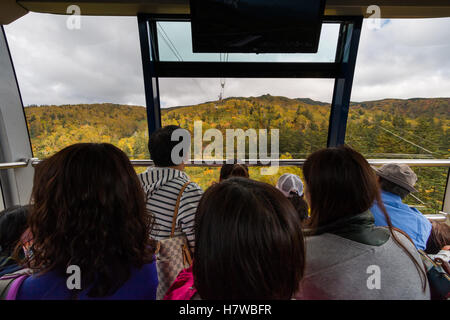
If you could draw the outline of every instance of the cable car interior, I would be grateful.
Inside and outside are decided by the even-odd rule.
[[[191,132],[185,172],[204,191],[219,181],[220,168],[226,163],[241,163],[247,165],[250,178],[275,186],[283,174],[292,173],[304,180],[303,167],[309,156],[319,150],[346,145],[359,152],[375,170],[389,164],[408,165],[417,176],[417,181],[403,201],[430,221],[450,225],[450,2],[446,0],[318,0],[291,1],[213,0],[82,0],[4,0],[0,5],[0,211],[16,206],[30,204],[37,165],[66,147],[80,142],[109,143],[124,151],[138,175],[156,164],[150,157],[149,137],[156,131],[168,125],[176,125]],[[185,185],[176,201],[178,207]]]
[[[371,94],[379,85],[374,78],[372,87],[358,86],[359,74],[376,70],[362,66],[384,60],[386,67],[399,60],[412,58],[404,48],[409,48],[425,59],[437,59],[434,48],[448,49],[448,38],[444,39],[450,13],[448,1],[379,1],[375,9],[366,1],[326,1],[319,31],[320,37],[315,52],[291,53],[278,42],[278,53],[238,53],[229,48],[215,48],[215,53],[195,50],[191,30],[191,15],[189,1],[84,1],[76,4],[71,1],[2,1],[0,19],[2,25],[1,44],[0,167],[1,189],[0,209],[29,202],[34,166],[42,159],[54,153],[71,142],[96,141],[111,141],[127,153],[138,171],[151,164],[145,145],[149,135],[162,125],[177,124],[193,130],[194,121],[203,120],[203,129],[215,128],[223,131],[236,128],[280,129],[279,171],[271,177],[257,174],[261,161],[249,165],[257,179],[272,183],[284,172],[301,173],[301,167],[308,154],[320,148],[337,146],[345,143],[361,151],[373,166],[392,162],[409,164],[418,174],[420,192],[408,198],[408,204],[422,209],[430,219],[445,220],[450,209],[449,166],[449,109],[448,88],[441,82],[442,89],[427,93],[422,89],[395,96],[393,91],[380,96]],[[101,94],[88,97],[83,92],[85,85],[66,79],[47,87],[39,82],[40,63],[54,69],[80,58],[83,53],[96,59],[99,73],[108,68],[109,73],[97,76],[98,81],[126,88],[127,71],[121,81],[117,71],[132,65],[138,98],[115,99]],[[382,56],[370,57],[369,51],[379,46],[389,51],[380,34],[383,28],[392,28],[392,33],[406,32],[409,20],[418,25],[417,41],[414,34],[402,43],[399,37],[388,40],[393,46],[398,45],[399,50],[390,52],[377,51]],[[188,163],[188,171],[203,188],[217,176],[220,162],[210,164],[200,161]],[[125,105],[128,109],[114,115],[129,128],[114,128],[124,132],[117,138],[105,138],[104,126],[110,125],[94,119],[120,105]],[[111,29],[104,42],[94,45],[91,41],[99,41],[101,34],[85,39],[93,29]],[[82,124],[83,134],[67,129],[74,116],[84,118],[74,126]],[[59,94],[58,100],[34,99],[38,95],[46,97],[46,89]],[[444,57],[439,68],[432,70],[436,76],[449,71]],[[71,30],[70,21],[77,13],[80,18],[80,30]],[[62,37],[66,37],[67,60],[61,59]],[[130,48],[119,58],[114,51],[119,45]],[[420,43],[427,36],[436,39],[427,46]],[[227,41],[217,37],[212,43],[219,46]],[[65,88],[71,91],[62,100]],[[406,81],[393,86],[409,86]],[[54,65],[49,58],[53,53],[55,57]],[[95,90],[95,82],[87,86]],[[393,72],[408,72],[394,68]],[[68,71],[62,76],[71,77]],[[64,31],[53,32],[58,27]],[[98,61],[109,60],[108,64]]]
[[[145,112],[131,119],[133,129],[114,142],[129,155],[137,169],[153,164],[144,150],[136,152],[138,141],[125,139],[138,136],[144,140],[161,125],[174,124],[183,125],[192,130],[194,120],[203,120],[209,128],[226,129],[254,125],[248,112],[260,114],[258,129],[274,128],[278,125],[293,127],[293,131],[281,128],[280,159],[281,173],[298,170],[309,153],[321,147],[332,147],[346,143],[362,151],[373,166],[391,162],[408,164],[417,170],[421,192],[408,199],[411,205],[425,210],[430,219],[445,220],[450,209],[449,166],[449,101],[443,89],[437,99],[410,96],[414,99],[387,99],[397,97],[386,95],[383,100],[352,102],[354,75],[358,75],[357,60],[361,39],[370,28],[363,29],[363,24],[381,23],[381,28],[392,21],[401,23],[410,20],[419,23],[429,20],[439,20],[444,30],[450,15],[450,4],[445,1],[378,1],[381,18],[375,19],[371,16],[376,13],[367,1],[327,1],[321,21],[321,35],[315,53],[291,53],[281,47],[278,53],[257,53],[219,52],[214,53],[194,52],[191,31],[191,15],[189,1],[85,1],[77,4],[82,24],[85,17],[87,28],[95,28],[96,23],[108,26],[108,17],[120,18],[109,23],[115,23],[126,17],[138,20],[133,35],[141,51],[129,52],[123,58],[140,59],[142,70],[138,70]],[[35,51],[41,41],[49,47],[43,52],[51,52],[57,38],[43,32],[33,35],[32,29],[14,25],[31,18],[29,24],[50,22],[55,26],[75,12],[70,10],[71,1],[4,1],[1,5],[0,21],[2,25],[1,44],[1,65],[0,146],[1,208],[29,202],[34,167],[41,158],[52,154],[66,144],[45,141],[64,127],[46,117],[68,120],[61,110],[51,114],[57,104],[69,106],[87,102],[82,92],[77,94],[81,100],[67,99],[68,103],[32,101],[23,95],[35,90],[45,97],[44,86],[22,89],[21,78],[28,82],[31,70],[23,70],[24,66],[39,65],[40,56]],[[188,165],[192,175],[213,177],[221,163],[208,164],[197,161]],[[104,55],[103,59],[108,59],[108,54],[78,37],[81,41],[69,48]],[[297,87],[298,97],[284,97],[271,87],[295,87],[296,83],[302,84]],[[311,99],[308,89],[315,86],[328,89],[326,97]],[[421,33],[430,32],[428,36],[440,39],[435,33],[446,32],[425,25]],[[89,138],[80,136],[81,140],[103,141],[100,132],[94,128],[94,136]],[[177,94],[191,96],[204,96],[200,99],[177,99],[173,97]],[[427,128],[440,132],[434,136],[420,130],[419,124]],[[121,68],[122,60],[110,61],[110,68]],[[421,118],[414,115],[422,108],[430,113]],[[385,65],[394,63],[386,59],[401,59],[406,57],[386,56]],[[299,128],[304,132],[298,140],[292,137]],[[65,32],[68,37],[77,32],[67,26]],[[275,182],[277,175],[271,178],[261,176],[262,181]],[[97,97],[98,104],[112,102],[103,97]],[[98,117],[98,114],[87,112],[79,117]],[[241,96],[234,95],[236,87],[243,88]],[[360,128],[364,124],[371,127],[370,134]],[[449,71],[444,63],[436,73]],[[376,32],[372,32],[375,36],[364,41],[377,42]],[[26,46],[15,45],[19,40],[27,41]],[[448,48],[448,42],[433,45]],[[67,133],[75,143],[76,133]],[[30,45],[31,52],[19,52]],[[381,141],[377,146],[369,139],[377,139]],[[296,108],[293,120],[289,110]],[[434,59],[430,52],[424,59]],[[245,95],[245,87],[250,87],[249,94]],[[116,44],[129,45],[125,40]],[[260,161],[249,166],[261,166]],[[62,87],[70,86],[70,82],[63,83]],[[265,94],[251,95],[265,90]],[[358,138],[358,130],[364,131]],[[414,33],[409,40],[414,41]]]

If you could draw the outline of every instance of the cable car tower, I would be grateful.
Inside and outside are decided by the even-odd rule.
[[[223,99],[224,90],[226,82],[226,79],[224,78],[220,78],[220,86],[219,99],[219,103],[221,103]],[[219,55],[220,62],[228,62],[228,53],[220,53]]]

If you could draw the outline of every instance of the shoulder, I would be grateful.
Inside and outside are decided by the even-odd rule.
[[[181,184],[180,189],[184,184],[188,183],[185,188],[182,195],[181,200],[182,200],[185,198],[189,198],[193,196],[201,196],[203,193],[203,191],[200,186],[199,186],[194,182],[190,181],[187,179],[182,179],[184,180],[180,180]]]
[[[140,268],[132,269],[130,277],[126,283],[122,287],[118,289],[114,295],[107,299],[115,299],[126,300],[130,299],[137,300],[155,300],[158,283],[158,279],[156,265],[156,261],[144,265]]]
[[[326,268],[329,266],[349,261],[357,257],[365,254],[371,250],[369,246],[329,233],[324,233],[324,234],[307,237],[305,241],[306,247],[307,265],[311,266],[310,270],[318,270],[315,268]]]
[[[137,174],[138,178],[138,179],[142,185],[150,184],[148,176],[149,174],[149,169],[151,168],[147,168],[144,172]]]
[[[186,192],[190,192],[203,193],[203,191],[201,187],[199,186],[194,182],[190,182],[187,186],[185,190]]]
[[[32,300],[53,299],[57,300],[66,298],[68,292],[65,279],[59,276],[55,272],[51,272],[51,271],[44,274],[34,274],[29,276],[22,284],[18,292],[17,299],[20,300]]]

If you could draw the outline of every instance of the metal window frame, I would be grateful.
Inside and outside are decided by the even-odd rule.
[[[157,29],[156,21],[190,21],[190,15],[180,15],[138,14],[137,18],[139,31],[145,87],[146,105],[148,117],[149,135],[161,126],[161,109],[159,91],[159,77],[172,78],[265,78],[313,78],[334,79],[335,81],[329,121],[327,147],[333,147],[345,143],[345,130],[348,116],[353,78],[362,24],[363,16],[323,16],[322,23],[341,23],[336,52],[335,62],[329,63],[303,62],[297,63],[285,62],[168,62],[159,60]]]
[[[25,161],[25,167],[15,167],[15,164],[23,164],[25,159],[29,159],[33,157],[30,137],[27,125],[25,112],[18,82],[4,28],[0,24],[0,67],[1,71],[0,76],[0,162],[13,163],[13,166],[8,167],[4,170],[0,170],[0,177],[2,197],[3,203],[5,208],[18,204],[28,204],[30,199],[34,170],[29,161]]]

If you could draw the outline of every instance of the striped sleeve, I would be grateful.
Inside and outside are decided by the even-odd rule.
[[[203,193],[202,189],[195,183],[191,183],[184,191],[180,201],[179,211],[177,219],[177,224],[180,228],[182,232],[186,235],[190,249],[193,251],[195,244],[195,232],[194,228],[195,222],[195,214],[200,200]]]

